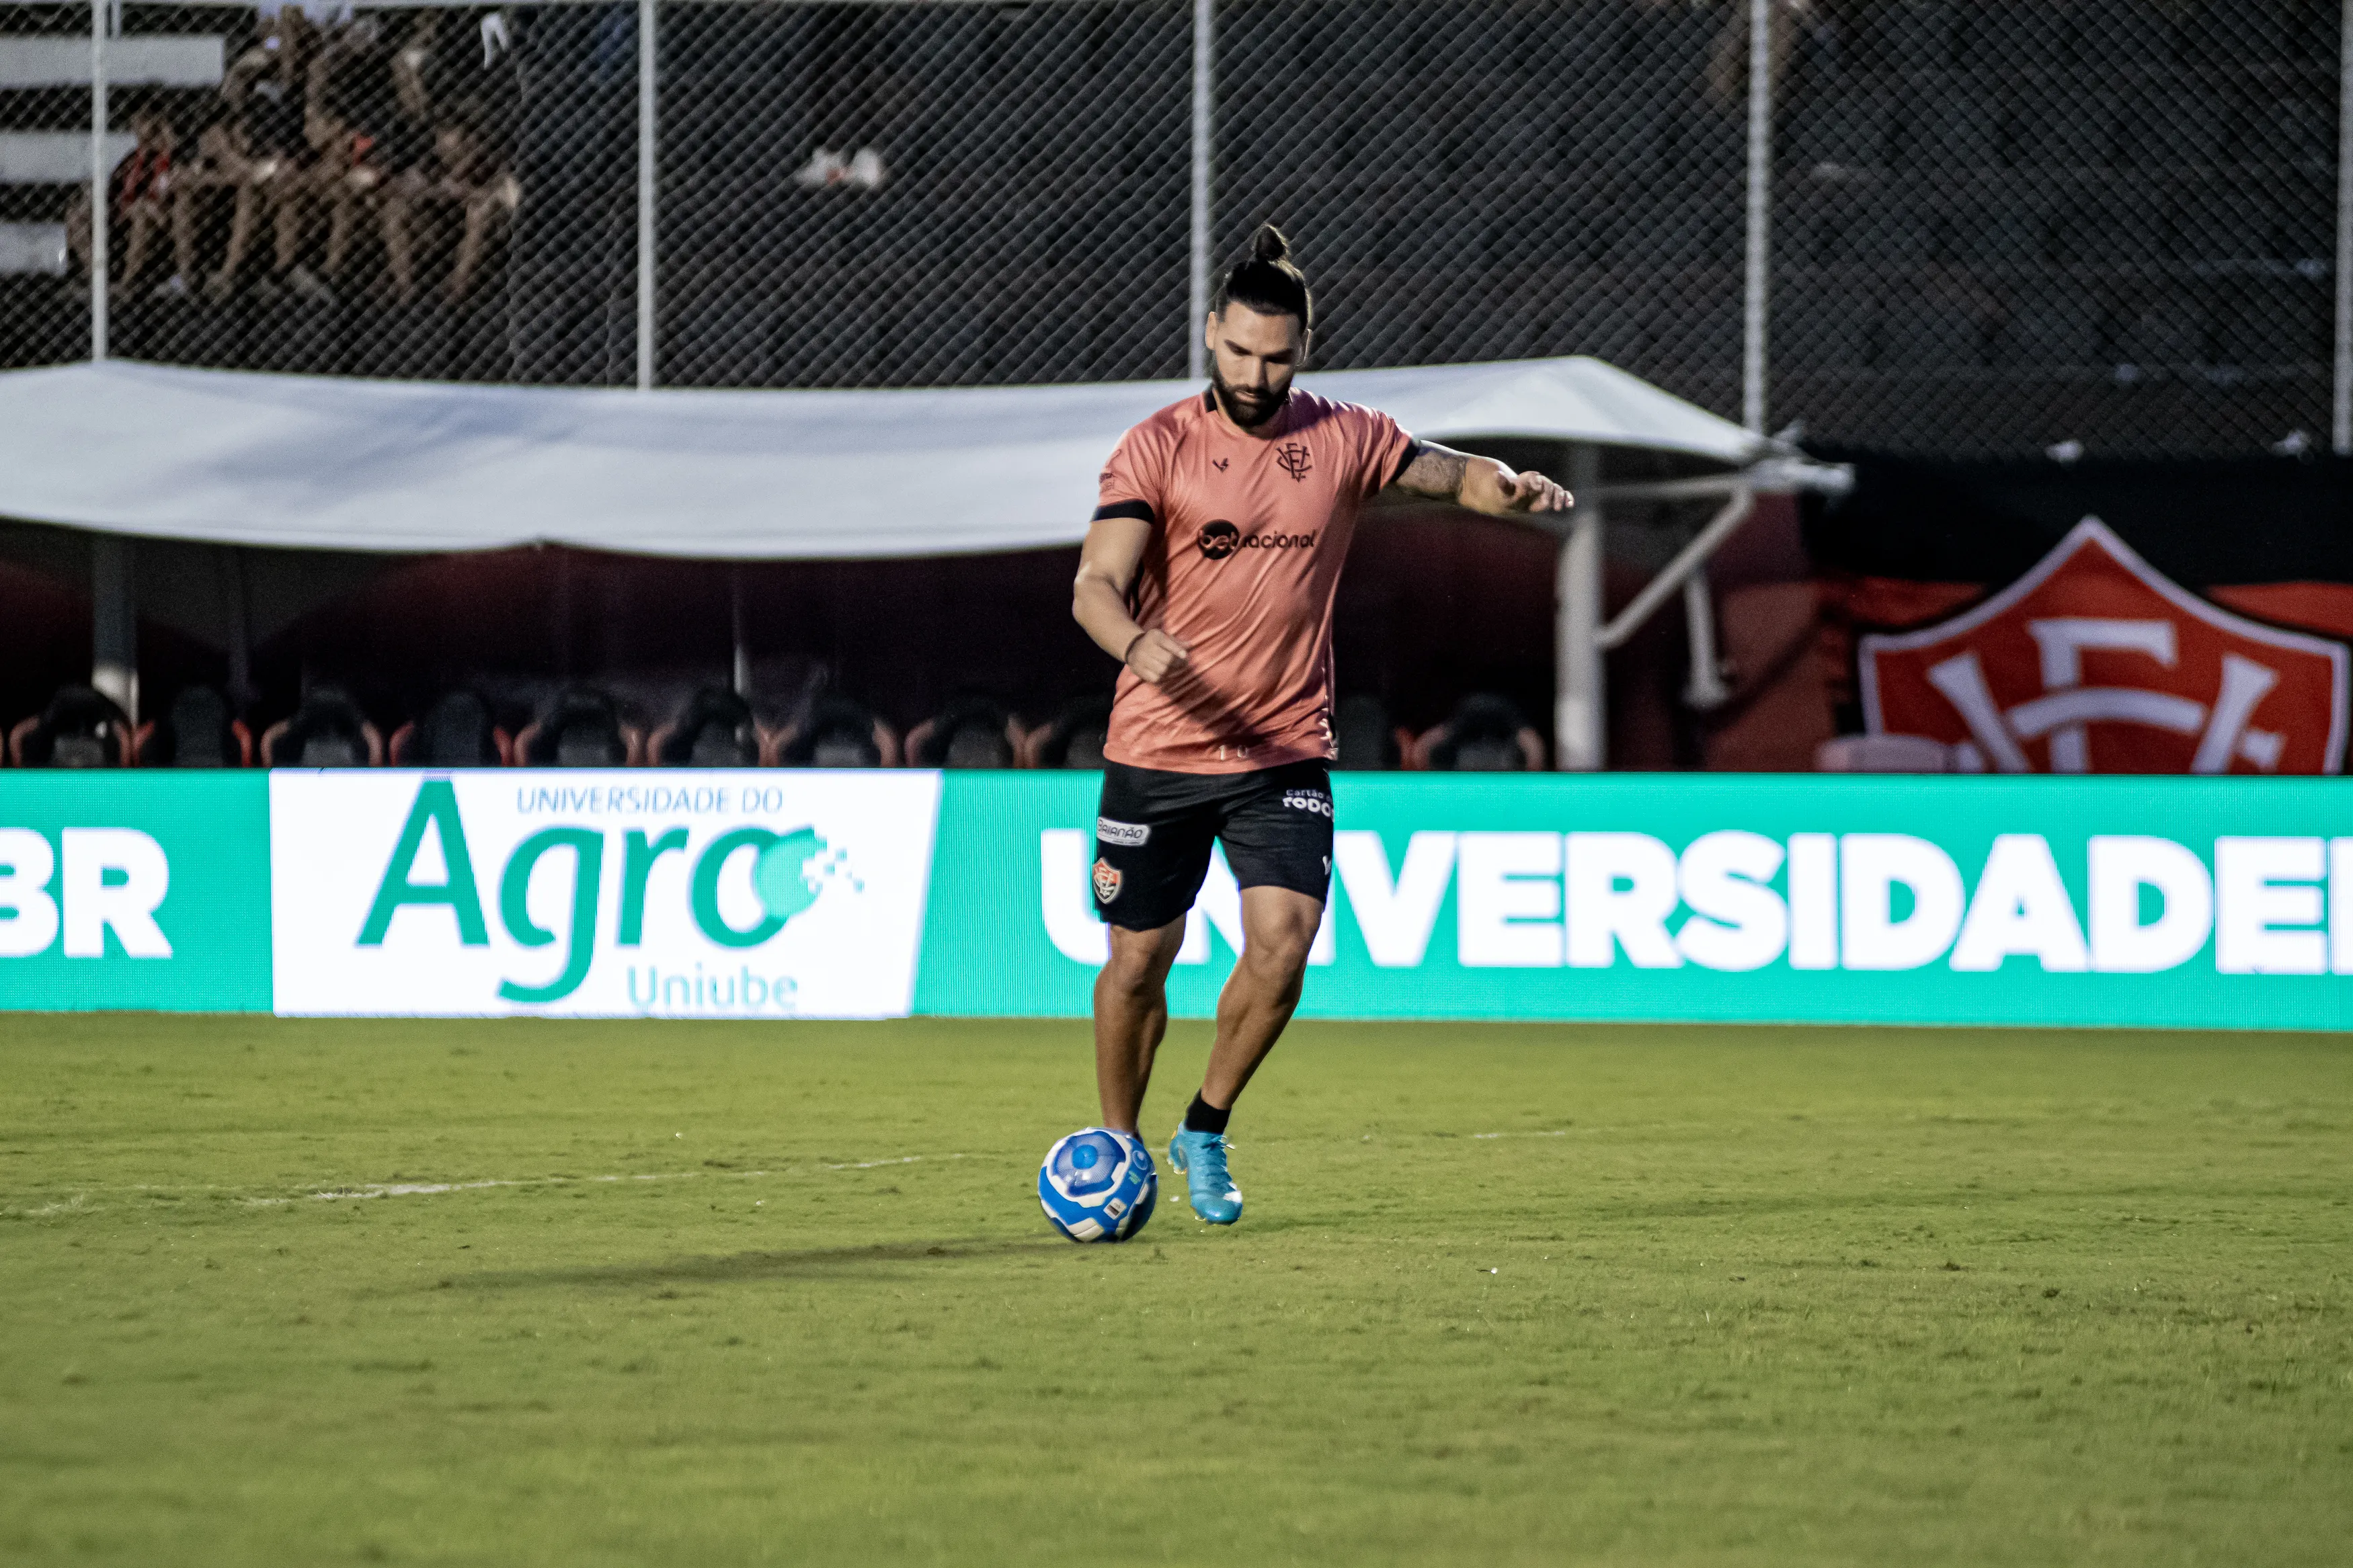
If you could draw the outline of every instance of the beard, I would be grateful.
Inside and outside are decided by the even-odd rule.
[[[1211,372],[1212,384],[1220,405],[1235,424],[1246,429],[1258,427],[1275,416],[1287,400],[1290,389],[1289,382],[1262,393],[1247,391],[1230,386],[1213,365]]]

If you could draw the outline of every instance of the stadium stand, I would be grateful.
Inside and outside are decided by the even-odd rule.
[[[803,720],[771,737],[768,751],[777,765],[806,767],[897,767],[902,756],[899,739],[891,728],[865,705],[841,693],[828,693],[815,699]]]
[[[1771,407],[1839,444],[1948,454],[2041,449],[2057,416],[2098,447],[2153,453],[2258,449],[2327,405],[2339,8],[2273,0],[2079,0],[2028,5],[1776,0]],[[1034,6],[697,5],[659,6],[659,377],[670,386],[906,386],[1150,379],[1182,365],[1188,186],[1184,129],[1191,42],[1184,6],[1124,5],[1075,27]],[[115,100],[105,161],[135,175],[132,117],[153,107],[172,132],[168,218],[126,205],[112,229],[116,262],[144,242],[113,324],[119,356],[249,369],[577,384],[633,382],[635,16],[599,6],[396,8],[342,13],[130,5],[107,51]],[[1746,7],[1672,0],[1325,0],[1217,7],[1218,178],[1210,250],[1222,255],[1267,216],[1303,236],[1329,315],[1318,354],[1333,369],[1592,353],[1709,407],[1737,403],[1740,282]],[[89,178],[87,18],[71,8],[21,5],[0,28],[0,364],[49,363],[79,354],[89,319],[71,285],[69,207]],[[1467,124],[1419,66],[1436,43],[1519,64]],[[892,60],[919,58],[925,90],[904,100]],[[1075,336],[1058,320],[1074,298],[1089,302]]]
[[[8,737],[9,760],[15,766],[36,768],[111,768],[128,766],[132,756],[132,727],[120,707],[92,688],[77,685],[60,689],[41,713],[25,719],[14,727]]]
[[[939,714],[913,727],[905,737],[906,765],[919,767],[1004,769],[1018,765],[1025,734],[1001,704],[986,696],[965,695],[954,700]]]
[[[1337,754],[1335,766],[1345,771],[1384,771],[1400,768],[1407,749],[1413,743],[1411,732],[1391,725],[1387,708],[1379,699],[1365,692],[1340,700],[1335,716],[1334,735]]]
[[[233,715],[227,697],[211,686],[193,685],[183,689],[173,700],[163,719],[141,725],[134,741],[134,762],[146,767],[214,768],[251,766],[256,747],[250,729]]]
[[[388,760],[393,766],[470,767],[509,765],[514,757],[511,736],[493,723],[490,707],[478,692],[461,689],[443,694],[420,719],[396,728],[388,744]]]
[[[644,752],[642,732],[623,721],[617,703],[610,694],[592,688],[574,685],[559,694],[541,718],[529,724],[514,738],[513,757],[521,766],[615,767],[638,764]]]
[[[748,703],[740,695],[723,687],[710,686],[695,691],[679,716],[657,730],[647,744],[647,761],[654,766],[744,767],[762,765],[764,741]]]
[[[1426,731],[1416,740],[1407,760],[1409,767],[1439,771],[1537,771],[1545,766],[1543,742],[1514,702],[1493,694],[1476,694],[1464,698],[1446,721]]]
[[[307,691],[293,714],[265,730],[260,745],[261,761],[265,767],[374,767],[385,764],[385,745],[381,732],[347,691],[336,685],[322,684]]]
[[[1052,719],[1026,734],[1022,749],[1022,766],[1043,768],[1096,769],[1102,767],[1111,710],[1109,692],[1077,697],[1065,703]]]

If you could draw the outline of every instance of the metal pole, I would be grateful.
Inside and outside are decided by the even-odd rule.
[[[657,121],[656,57],[657,0],[638,0],[638,171],[637,387],[648,391],[655,385],[656,194]]]
[[[1763,435],[1767,417],[1767,330],[1769,268],[1769,211],[1772,111],[1771,28],[1772,0],[1749,0],[1749,80],[1747,142],[1746,241],[1745,276],[1742,423],[1753,432]]]
[[[1198,381],[1207,374],[1204,324],[1208,310],[1211,229],[1211,151],[1214,31],[1214,0],[1195,0],[1191,138],[1191,199],[1188,311],[1187,326],[1188,379]]]
[[[1682,586],[1686,622],[1689,670],[1683,699],[1687,706],[1703,713],[1721,707],[1731,698],[1717,647],[1714,605],[1709,580],[1704,566],[1694,571]]]
[[[738,696],[749,699],[752,685],[751,660],[746,634],[742,566],[731,563],[728,575],[733,656],[733,689]]]
[[[1606,671],[1601,640],[1603,607],[1603,509],[1599,498],[1599,455],[1591,447],[1577,447],[1571,458],[1572,490],[1578,498],[1570,531],[1559,550],[1556,570],[1556,764],[1562,771],[1599,771],[1606,765]]]
[[[2339,455],[2353,455],[2353,0],[2346,0],[2340,26],[2340,106],[2336,265],[2335,364],[2332,438],[2333,450]]]
[[[138,696],[133,540],[102,533],[91,535],[93,631],[91,686],[114,701],[135,724],[138,719]]]
[[[227,597],[227,623],[228,694],[233,707],[241,710],[256,695],[251,679],[251,631],[250,592],[243,548],[232,545],[220,548]]]
[[[111,174],[106,157],[106,137],[109,117],[105,52],[108,0],[91,0],[91,89],[90,237],[90,356],[93,362],[104,362],[109,356],[109,306]]]

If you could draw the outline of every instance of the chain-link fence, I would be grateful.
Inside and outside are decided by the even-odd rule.
[[[1802,424],[1817,440],[1918,452],[2241,452],[2330,438],[2338,345],[2342,8],[2321,0],[1772,0],[1765,48],[1751,48],[1752,0],[1050,0],[1031,4],[733,3],[246,8],[0,4],[0,364],[114,356],[275,371],[554,384],[774,386],[997,384],[1176,376],[1187,371],[1199,273],[1270,217],[1289,229],[1320,291],[1323,363],[1355,367],[1591,353],[1725,415]],[[1770,246],[1749,263],[1751,58],[1767,59]],[[110,201],[90,208],[93,22],[102,26]],[[113,285],[96,322],[86,259],[102,230]],[[1769,307],[1762,337],[1743,335],[1751,280]],[[1761,397],[1743,408],[1744,365],[1762,371]]]

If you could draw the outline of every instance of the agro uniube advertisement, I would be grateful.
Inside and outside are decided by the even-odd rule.
[[[905,772],[514,770],[435,775],[406,772],[278,773],[269,781],[276,1010],[286,1014],[630,1016],[745,1017],[904,1016],[911,1008],[940,776]]]
[[[1109,940],[1090,895],[1097,781],[1092,774],[805,771],[281,771],[273,774],[0,774],[0,1007],[178,1008],[357,1015],[532,1015],[753,1018],[942,1016],[1082,1016]],[[1332,898],[1313,952],[1303,1013],[1327,1017],[1857,1022],[2339,1029],[2353,994],[2353,784],[2325,779],[1460,775],[1340,774]],[[1175,1012],[1207,1016],[1243,937],[1240,893],[1221,857],[1213,860],[1170,980]]]

